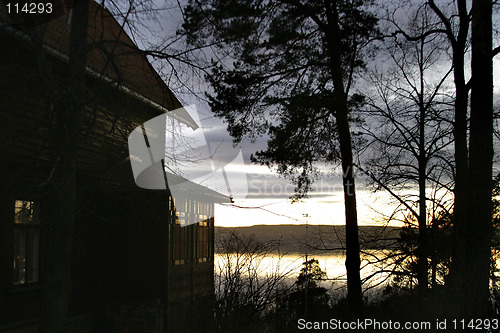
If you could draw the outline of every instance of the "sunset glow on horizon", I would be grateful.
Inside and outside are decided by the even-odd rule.
[[[303,202],[293,203],[287,198],[250,198],[237,200],[232,204],[217,204],[215,210],[215,225],[222,227],[241,227],[257,225],[266,225],[303,224],[308,223],[312,225],[345,225],[345,219],[344,201],[342,191],[335,193],[326,193],[320,196],[304,199]],[[358,223],[361,226],[387,226],[387,219],[397,208],[395,201],[388,193],[380,192],[375,193],[365,190],[357,190],[357,199]],[[388,226],[400,227],[404,224],[396,219],[401,219],[402,214],[398,213]]]

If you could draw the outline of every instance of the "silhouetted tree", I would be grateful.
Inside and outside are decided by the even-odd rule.
[[[467,217],[465,229],[467,237],[460,240],[467,249],[466,253],[467,271],[474,274],[464,274],[462,306],[464,315],[470,318],[486,317],[489,312],[489,288],[492,227],[492,201],[493,179],[492,175],[493,159],[493,72],[492,19],[493,1],[478,0],[473,2],[472,8],[471,33],[471,75],[472,73],[469,148],[469,156],[467,184]]]
[[[346,220],[346,236],[348,291],[349,307],[353,313],[360,313],[362,304],[358,232],[351,132],[350,125],[352,118],[350,111],[362,102],[358,95],[349,95],[358,71],[363,68],[364,46],[377,34],[375,17],[366,10],[365,1],[309,1],[291,0],[276,2],[222,1],[191,1],[185,12],[184,31],[192,45],[211,44],[218,45],[218,58],[226,57],[207,77],[216,94],[209,96],[212,110],[227,121],[230,134],[238,141],[247,136],[254,139],[258,136],[267,132],[270,136],[267,149],[254,155],[254,161],[277,167],[278,172],[292,179],[297,185],[296,192],[298,197],[306,195],[317,170],[316,162],[330,163],[340,160],[342,165]]]
[[[461,314],[468,317],[485,314],[488,305],[489,269],[491,226],[491,211],[492,123],[492,75],[491,58],[500,52],[499,47],[492,49],[492,1],[474,2],[471,9],[466,0],[458,0],[448,3],[440,3],[430,0],[428,4],[441,23],[422,34],[413,36],[400,29],[396,31],[412,41],[434,34],[444,34],[450,46],[455,88],[454,116],[455,186],[453,259],[450,274],[450,282],[453,288],[454,302]],[[470,81],[466,81],[467,68],[466,63],[466,56],[470,49],[472,58],[472,77]],[[468,123],[469,93],[473,88],[477,90],[471,94],[477,96],[470,109],[470,128]],[[471,21],[474,28],[471,34]],[[471,270],[478,274],[470,274]]]
[[[39,332],[67,332],[66,320],[71,292],[71,262],[76,206],[76,171],[78,136],[80,128],[80,120],[86,100],[86,90],[85,86],[87,49],[87,35],[89,4],[89,0],[76,0],[74,4],[71,25],[68,76],[62,79],[68,84],[61,97],[52,100],[56,119],[56,127],[51,134],[53,145],[50,149],[54,157],[52,175],[47,189],[49,222],[46,229],[48,242],[44,296],[44,303]],[[44,62],[41,66],[48,65]]]
[[[251,236],[243,236],[234,231],[220,236],[216,243],[218,257],[216,262],[215,273],[215,332],[252,332],[256,330],[263,330],[265,315],[277,306],[282,294],[287,294],[291,287],[286,280],[291,276],[291,267],[283,267],[280,258],[276,261],[279,263],[271,267],[266,264],[265,258],[279,250],[279,242],[271,242],[261,243]]]
[[[435,212],[448,208],[443,201],[453,188],[453,175],[454,167],[451,161],[452,155],[450,151],[453,145],[452,128],[452,111],[449,106],[454,99],[446,93],[448,78],[452,71],[451,66],[443,65],[443,56],[446,56],[446,47],[442,47],[445,38],[438,34],[426,36],[423,34],[436,24],[427,6],[420,6],[411,13],[409,23],[405,24],[405,30],[413,35],[423,35],[418,41],[409,41],[398,35],[385,40],[380,50],[380,54],[387,54],[389,63],[371,73],[368,83],[373,90],[372,94],[367,96],[366,121],[363,126],[368,136],[368,144],[363,150],[366,156],[362,169],[376,189],[388,192],[397,204],[398,213],[390,217],[395,218],[406,210],[403,221],[410,224],[416,221],[418,239],[414,254],[417,258],[417,274],[418,286],[423,290],[427,289],[429,272],[427,242],[428,220]],[[411,187],[419,190],[412,191]]]
[[[276,306],[266,317],[274,331],[279,332],[295,332],[300,331],[297,327],[297,320],[302,319],[309,321],[327,321],[331,316],[330,297],[325,288],[319,285],[320,281],[326,277],[326,273],[320,268],[318,260],[314,259],[310,259],[302,265],[301,271],[296,280],[293,288],[286,293],[279,294]]]

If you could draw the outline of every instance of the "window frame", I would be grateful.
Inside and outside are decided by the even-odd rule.
[[[40,201],[35,200],[13,199],[13,221],[11,221],[12,248],[11,256],[12,264],[11,285],[16,287],[21,286],[32,286],[41,283],[41,259],[42,255],[41,240],[41,205]],[[18,203],[30,203],[30,222],[18,222],[18,214],[20,213]],[[15,271],[21,267],[25,271]],[[24,260],[23,264],[19,263],[22,257]],[[21,256],[24,251],[24,257]]]

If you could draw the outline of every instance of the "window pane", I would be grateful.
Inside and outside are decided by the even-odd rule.
[[[25,276],[26,270],[25,266],[26,262],[26,230],[15,229],[14,232],[14,284],[22,284],[26,282]]]
[[[33,230],[28,230],[27,235],[26,260],[27,258],[26,276],[27,282],[37,282],[39,273],[39,237],[40,229],[31,229]]]
[[[33,282],[39,281],[39,268],[40,230],[39,213],[38,204],[30,201],[16,200],[15,205],[14,249],[13,272],[14,284],[23,284]]]
[[[15,224],[39,224],[39,216],[37,206],[34,202],[19,200],[15,200]]]

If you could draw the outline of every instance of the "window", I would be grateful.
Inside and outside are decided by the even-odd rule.
[[[198,224],[197,243],[197,254],[198,262],[205,262],[209,261],[211,244],[210,237],[211,232],[209,214],[210,216],[210,209],[211,205],[206,202],[199,202],[198,218],[199,222]]]
[[[185,263],[187,258],[186,247],[186,243],[188,240],[186,233],[187,227],[182,227],[179,223],[174,226],[174,234],[173,241],[174,245],[173,252],[174,265],[181,265]]]
[[[213,231],[213,218],[209,217],[213,214],[213,205],[207,202],[201,202],[187,198],[176,199],[174,203],[175,211],[174,217],[175,222],[171,229],[173,233],[173,243],[172,250],[173,252],[172,261],[174,265],[180,265],[193,262],[209,262],[212,254],[212,243],[211,234]]]
[[[209,229],[206,224],[207,222],[203,225],[202,226],[201,221],[198,228],[198,241],[197,252],[198,262],[205,262],[208,260],[209,254],[209,249],[210,245],[209,238],[210,233]]]
[[[205,202],[200,202],[199,205],[199,209],[198,214],[199,212],[198,218],[200,227],[201,226],[207,226],[208,224],[207,225],[209,210],[209,204]]]
[[[186,216],[185,212],[176,211],[175,215],[176,217],[176,221],[175,219],[176,224],[179,224],[183,226],[186,224]]]
[[[39,204],[30,201],[16,200],[15,205],[14,232],[14,247],[13,270],[14,284],[22,284],[38,282],[39,278],[39,256],[40,248],[39,244],[40,234]]]

